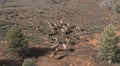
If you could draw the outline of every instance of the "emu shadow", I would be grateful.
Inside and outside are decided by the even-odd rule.
[[[26,52],[26,57],[31,58],[32,57],[36,57],[36,58],[40,56],[44,56],[51,52],[53,50],[50,48],[36,48],[35,47],[27,49],[30,51],[27,53]]]
[[[59,60],[64,59],[62,58],[69,56],[67,55],[63,55],[65,56],[61,56],[56,59]]]

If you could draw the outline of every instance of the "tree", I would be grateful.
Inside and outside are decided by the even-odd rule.
[[[117,46],[118,42],[118,39],[116,35],[115,34],[116,27],[112,24],[109,24],[109,25],[105,27],[100,38],[98,48],[98,56],[104,60],[107,60],[110,64],[112,62],[114,57],[115,57],[116,52],[118,48]]]
[[[34,64],[33,60],[29,59],[25,59],[22,65],[23,66],[35,66],[35,62]]]
[[[21,32],[21,29],[16,25],[15,25],[12,27],[11,28],[7,33],[7,35],[8,47],[9,51],[13,52],[17,52],[19,55],[21,52],[21,55],[24,51],[25,53],[25,51],[28,46],[28,41],[26,40],[26,36],[22,34],[24,33]]]

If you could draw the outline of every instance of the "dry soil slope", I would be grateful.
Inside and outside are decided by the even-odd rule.
[[[57,21],[61,20],[65,22],[70,22],[77,25],[79,24],[82,29],[85,29],[85,32],[91,33],[96,32],[100,32],[104,26],[105,26],[112,22],[115,23],[116,23],[118,14],[111,12],[100,7],[100,4],[101,0],[6,0],[6,2],[3,7],[2,4],[1,3],[0,13],[0,20],[2,20],[6,22],[11,22],[18,23],[23,26],[20,27],[22,27],[30,25],[34,25],[34,23],[39,22],[40,22],[42,27],[46,26],[45,25],[41,23],[43,23],[47,21],[53,22],[51,21]],[[80,60],[82,56],[82,54],[73,55],[75,56],[79,56],[81,57],[76,60],[75,64],[77,64],[77,60],[79,61],[78,65],[74,65],[77,66],[79,66],[83,64],[83,66],[87,62],[93,65],[90,66],[92,66],[95,64],[97,66],[97,63],[96,63],[93,58],[92,60],[87,58],[89,55],[84,55],[83,58],[86,62],[82,62],[82,60]],[[30,28],[28,29],[25,30],[30,32],[28,32],[27,33],[29,34],[31,32],[34,35],[38,37],[39,37],[35,32],[35,30],[30,30]],[[38,64],[42,62],[46,62],[46,64],[49,60],[42,60],[41,57],[37,59]],[[48,66],[52,66],[51,64],[57,62],[59,64],[58,60],[50,60],[52,62],[48,64],[50,65]],[[72,57],[69,61],[73,61]],[[70,58],[67,58],[72,56],[69,56],[65,58],[68,59]],[[58,66],[56,65],[58,64],[54,65],[54,66]],[[0,0],[1,2],[3,0]],[[49,59],[48,56],[47,59]],[[63,63],[65,63],[64,61]],[[80,34],[80,31],[79,32]],[[62,61],[61,62],[62,64]]]
[[[111,15],[114,13],[111,14],[109,11],[103,10],[100,6],[100,1],[102,0],[4,0],[7,2],[4,5],[3,9],[0,10],[3,11],[1,10],[5,11],[6,9],[6,13],[9,9],[10,10],[16,11],[12,9],[16,9],[18,10],[14,13],[17,13],[21,15],[25,15],[25,17],[29,17],[30,18],[20,20],[15,19],[15,20],[14,19],[10,18],[11,19],[9,20],[14,22],[16,20],[17,23],[17,21],[21,22],[25,21],[27,22],[29,21],[34,22],[42,20],[41,21],[41,22],[50,21],[57,21],[61,20],[65,22],[70,22],[75,24],[79,24],[82,29],[83,27],[86,31],[90,32],[88,31],[92,31],[94,32],[98,30],[98,31],[102,29],[101,28],[111,22],[109,19],[111,19]],[[27,11],[26,13],[22,14],[24,13],[19,13],[19,11],[24,12],[20,10],[27,10]],[[9,16],[5,16],[2,18],[7,17]],[[37,19],[33,18],[36,17]],[[32,12],[28,12],[28,11],[30,11]],[[4,15],[0,15],[1,16],[2,16]],[[3,1],[1,0],[0,0],[0,1]],[[1,4],[2,2],[0,2]],[[26,15],[27,14],[29,15]]]

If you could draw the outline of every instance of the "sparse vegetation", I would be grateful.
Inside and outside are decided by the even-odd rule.
[[[120,38],[119,38],[120,34],[120,28],[119,30],[120,20],[120,4],[119,6],[120,0],[0,0],[0,66],[4,65],[5,66],[37,66],[35,65],[42,66],[120,66]],[[116,32],[116,27],[114,27],[114,25],[115,26],[119,27]],[[101,6],[100,7],[100,2],[102,2]],[[104,31],[103,30],[103,26],[104,28],[105,26]],[[119,43],[118,44],[118,39],[119,39]],[[102,34],[99,33],[102,32]],[[6,34],[7,31],[7,36]]]
[[[36,66],[33,60],[29,59],[25,59],[22,65],[23,66]]]
[[[7,32],[7,36],[8,46],[9,51],[14,52],[18,52],[16,53],[21,54],[25,52],[28,46],[28,41],[26,40],[26,36],[24,35],[23,34],[20,28],[16,25],[15,25]]]
[[[9,29],[11,25],[11,24],[3,20],[0,20],[0,38],[4,37],[6,33]]]
[[[98,47],[98,56],[104,60],[108,60],[110,64],[112,61],[113,63],[113,58],[114,58],[118,48],[117,46],[118,42],[118,38],[116,36],[115,31],[116,27],[112,24],[109,24],[109,25],[105,27],[100,38],[99,44]]]
[[[119,0],[104,0],[101,4],[101,6],[105,8],[106,9],[111,10],[115,12],[120,13],[120,5]]]
[[[113,10],[114,11],[118,13],[120,13],[120,3],[119,2],[117,3],[112,6]]]

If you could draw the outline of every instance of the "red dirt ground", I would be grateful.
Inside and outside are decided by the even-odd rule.
[[[24,33],[28,36],[29,40],[29,47],[32,51],[31,54],[33,53],[33,55],[29,55],[30,56],[26,58],[33,58],[38,66],[108,66],[108,64],[107,62],[98,60],[96,56],[97,56],[97,53],[96,48],[98,41],[99,36],[100,38],[100,34],[104,27],[110,23],[112,23],[119,27],[120,23],[120,14],[107,10],[103,9],[100,5],[101,0],[13,0],[9,2],[7,2],[4,6],[1,6],[2,0],[0,0],[0,10],[0,63],[6,64],[6,66],[21,66],[21,62],[22,64],[23,60],[15,60],[15,57],[13,60],[13,56],[7,53],[6,50],[6,42],[5,33],[8,29],[9,31],[10,26],[14,24],[14,23],[19,25],[23,30]],[[52,51],[50,48],[51,43],[50,43],[48,38],[46,34],[47,33],[49,32],[50,28],[46,25],[46,22],[55,22],[60,21],[60,20],[66,23],[70,23],[76,26],[80,25],[80,30],[75,30],[75,35],[80,35],[76,37],[79,37],[80,39],[74,42],[77,44],[72,45],[68,45],[69,50],[70,49],[72,49],[75,51],[62,50],[60,49],[54,57],[52,57],[50,56]],[[119,30],[115,32],[117,36],[120,36],[120,34]],[[118,66],[120,65],[114,64],[110,65],[113,66]],[[39,31],[36,30],[36,27],[39,27]]]

